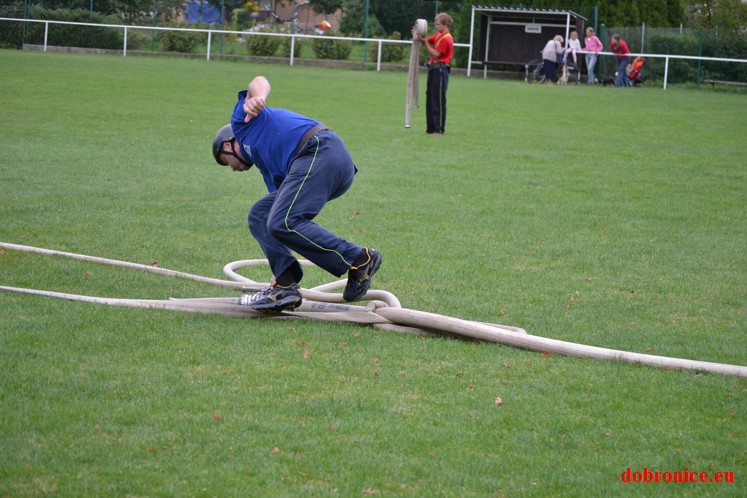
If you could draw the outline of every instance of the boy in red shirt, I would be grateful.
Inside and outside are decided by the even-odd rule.
[[[428,134],[442,135],[445,131],[446,113],[446,92],[448,87],[450,71],[450,63],[453,57],[454,45],[453,38],[449,31],[453,20],[447,13],[438,13],[435,18],[436,33],[428,38],[418,36],[417,40],[424,46],[430,56],[430,60],[427,64],[428,69],[426,99],[426,121]]]

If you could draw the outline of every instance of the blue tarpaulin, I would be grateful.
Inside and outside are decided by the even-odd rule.
[[[218,9],[204,0],[200,1],[192,1],[187,6],[187,21],[191,23],[203,23],[208,24],[221,22],[221,14]]]

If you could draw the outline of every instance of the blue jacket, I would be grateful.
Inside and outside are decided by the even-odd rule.
[[[320,122],[299,114],[283,109],[265,107],[262,112],[247,123],[243,122],[246,115],[243,109],[243,104],[246,98],[247,90],[238,93],[238,101],[234,109],[231,120],[232,130],[242,150],[242,154],[260,170],[269,192],[276,191],[285,178],[295,155],[296,149],[305,132]]]

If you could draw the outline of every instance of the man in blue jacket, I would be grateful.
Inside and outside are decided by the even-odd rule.
[[[249,304],[255,310],[277,312],[296,308],[303,302],[299,285],[303,275],[301,265],[291,252],[296,252],[337,277],[348,274],[348,280],[342,296],[347,301],[355,301],[364,297],[370,286],[371,278],[381,265],[382,257],[378,251],[360,246],[341,238],[313,221],[327,202],[344,194],[352,184],[357,170],[351,156],[338,135],[317,121],[287,110],[264,105],[272,87],[264,76],[257,76],[249,84],[247,90],[240,92],[229,124],[219,130],[213,142],[213,156],[219,164],[229,166],[235,171],[245,171],[255,165],[262,175],[269,193],[253,205],[248,216],[249,228],[269,262],[274,277],[270,288],[251,297]]]

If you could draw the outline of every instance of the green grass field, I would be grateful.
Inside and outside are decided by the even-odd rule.
[[[194,60],[0,51],[0,241],[118,259],[220,278],[224,263],[262,256],[246,227],[246,213],[265,188],[256,170],[241,175],[215,165],[209,149],[215,131],[228,121],[237,94],[255,74],[265,74],[274,86],[268,104],[310,114],[340,133],[361,170],[351,191],[329,205],[317,220],[344,237],[381,250],[385,261],[373,284],[398,296],[404,307],[472,320],[518,326],[535,335],[634,352],[747,365],[747,98],[735,93],[656,88],[537,87],[518,82],[452,76],[446,136],[425,135],[423,94],[410,130],[404,129],[406,73],[339,70]],[[499,345],[378,331],[364,326],[305,321],[244,320],[219,316],[114,307],[0,292],[0,496],[98,497],[103,496],[346,496],[744,496],[747,477],[747,381],[738,378],[544,354]],[[232,295],[205,284],[42,255],[0,249],[0,284],[99,296],[152,299]],[[620,477],[629,467],[634,472],[733,472],[734,483],[624,483]],[[310,269],[303,284],[308,287],[333,280],[319,269]]]

